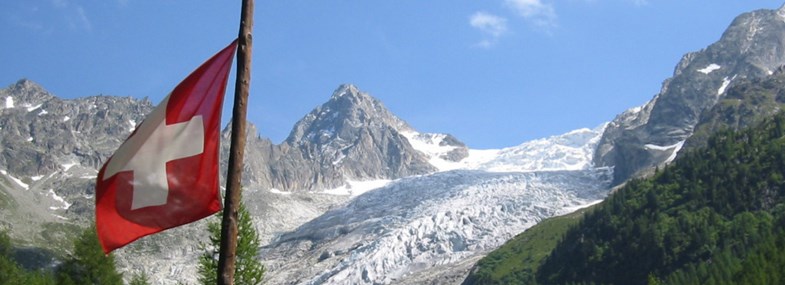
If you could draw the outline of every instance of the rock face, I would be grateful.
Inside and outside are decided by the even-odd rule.
[[[401,134],[405,131],[414,131],[410,126],[387,110],[381,102],[365,93],[361,92],[353,85],[342,85],[333,94],[329,101],[313,110],[296,124],[285,142],[274,149],[281,154],[273,156],[277,159],[270,164],[271,187],[284,190],[307,190],[332,188],[344,185],[346,180],[393,179],[414,175],[425,174],[436,170],[429,162],[425,155],[413,149],[407,138]]]
[[[456,138],[445,134],[420,133],[387,110],[382,103],[352,85],[341,85],[326,103],[314,109],[295,125],[288,138],[279,145],[259,136],[254,126],[248,125],[243,178],[244,199],[265,242],[274,241],[263,249],[272,281],[283,283],[389,283],[416,284],[460,281],[474,259],[540,220],[605,197],[610,181],[618,183],[674,159],[681,148],[701,145],[704,135],[725,127],[743,127],[780,110],[785,102],[785,71],[778,69],[785,61],[785,8],[776,11],[764,10],[740,15],[716,43],[703,50],[685,55],[661,90],[649,103],[621,114],[610,123],[591,130],[584,129],[499,150],[470,150]],[[147,100],[101,96],[61,100],[29,80],[22,80],[0,91],[0,229],[9,229],[13,238],[29,245],[63,250],[71,247],[71,238],[93,220],[94,182],[98,168],[154,106]],[[117,253],[122,269],[132,272],[146,271],[157,284],[175,284],[179,281],[193,282],[199,237],[204,237],[204,221],[141,240]],[[226,169],[230,130],[229,126],[222,132],[221,169]]]
[[[24,176],[35,176],[65,169],[64,165],[78,164],[90,168],[98,168],[105,158],[109,156],[152,108],[150,101],[141,101],[128,97],[116,97],[98,96],[83,98],[76,100],[63,100],[53,96],[40,86],[28,80],[21,80],[8,88],[0,90],[1,109],[0,124],[1,131],[0,136],[0,165],[6,166],[9,172]]]
[[[60,241],[68,242],[68,235],[92,219],[94,181],[98,168],[152,108],[150,101],[123,97],[95,96],[72,100],[63,100],[55,97],[34,82],[27,80],[20,81],[0,91],[0,165],[0,189],[8,199],[8,206],[0,209],[4,227],[11,228],[12,236],[23,237],[29,243]],[[61,230],[58,234],[53,228]]]
[[[764,78],[746,79],[741,79],[732,87],[728,89],[725,96],[709,110],[703,113],[695,129],[694,133],[686,142],[684,148],[689,149],[704,146],[709,136],[714,132],[725,129],[737,130],[757,124],[763,120],[781,111],[785,105],[785,67],[781,67],[773,74]]]
[[[444,160],[459,160],[469,154],[466,146],[452,136],[440,134],[420,134],[386,109],[381,102],[351,85],[343,85],[337,89],[330,100],[307,115],[295,126],[287,140],[278,145],[258,135],[254,125],[248,125],[243,180],[245,191],[244,199],[253,216],[265,242],[284,231],[289,231],[335,206],[346,201],[351,197],[311,192],[335,188],[351,188],[350,193],[360,192],[369,186],[351,185],[352,181],[387,180],[437,171],[429,161],[435,155]],[[21,80],[5,89],[0,89],[0,229],[7,229],[22,245],[52,249],[61,254],[70,247],[72,238],[93,221],[94,187],[97,170],[153,108],[152,102],[126,97],[97,96],[68,100],[57,98],[32,81]],[[195,271],[194,262],[199,253],[197,236],[204,236],[204,222],[199,222],[144,239],[117,252],[120,267],[131,272],[146,271],[159,284],[176,284],[183,273],[191,277]],[[226,169],[231,125],[222,131],[221,169]],[[425,153],[412,147],[410,140],[416,138],[419,146],[437,145],[446,152]]]
[[[287,139],[277,146],[268,139],[258,136],[254,126],[248,127],[244,182],[266,189],[298,192],[336,188],[347,185],[347,181],[394,179],[433,172],[437,170],[429,161],[430,155],[412,147],[410,140],[439,137],[441,146],[451,148],[451,152],[439,154],[441,159],[456,161],[468,156],[468,147],[451,135],[418,133],[405,122],[387,110],[380,101],[361,91],[354,85],[341,85],[333,94],[329,101],[316,108],[295,124]],[[222,144],[224,154],[228,152],[228,142],[231,129],[229,125],[222,133],[226,143]]]
[[[724,33],[719,41],[700,51],[686,54],[676,66],[673,76],[665,81],[659,94],[643,106],[631,109],[618,116],[610,123],[603,136],[594,157],[595,164],[602,166],[615,166],[614,183],[618,184],[647,170],[672,160],[678,152],[686,139],[692,135],[703,113],[710,109],[725,95],[727,88],[743,80],[759,78],[770,75],[785,62],[785,7],[778,10],[760,10],[739,15]]]
[[[336,188],[347,185],[347,181],[356,181],[382,179],[394,179],[433,172],[437,170],[429,161],[430,155],[412,147],[411,139],[418,139],[439,137],[441,146],[451,148],[451,152],[439,154],[441,159],[456,161],[468,156],[468,147],[451,135],[418,133],[405,122],[390,112],[380,101],[361,91],[354,85],[342,85],[334,92],[329,101],[316,108],[295,124],[287,139],[277,146],[268,139],[258,136],[255,127],[248,126],[244,182],[261,188],[297,192]],[[231,126],[223,130],[223,153],[227,153]]]

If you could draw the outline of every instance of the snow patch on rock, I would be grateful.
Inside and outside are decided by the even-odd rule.
[[[717,96],[720,96],[724,94],[727,88],[730,84],[733,78],[724,77],[722,85],[719,88],[717,92]],[[735,79],[735,76],[734,77]]]
[[[0,170],[0,173],[4,175],[8,178],[14,182],[18,185],[26,190],[29,190],[30,186],[19,179],[11,175],[10,176],[6,170]]]
[[[27,112],[31,112],[38,109],[43,105],[41,104],[37,104],[39,105],[32,106],[28,104],[25,105],[25,106],[27,110]]]
[[[401,133],[409,142],[414,149],[423,153],[429,158],[429,163],[435,167],[440,171],[446,171],[461,168],[460,164],[444,159],[446,155],[458,147],[444,143],[447,135],[443,134],[425,133],[421,133],[411,130],[401,131]]]
[[[700,69],[697,71],[705,74],[709,74],[712,72],[721,68],[721,66],[717,64],[713,63],[709,65],[702,69]]]
[[[56,201],[61,203],[62,205],[63,206],[55,207],[50,207],[51,210],[60,210],[58,209],[66,210],[70,208],[72,204],[68,202],[62,197],[58,195],[54,192],[53,188],[48,190],[47,194]]]
[[[675,160],[679,151],[680,151],[683,146],[685,142],[685,140],[683,140],[671,145],[663,146],[652,144],[646,144],[644,145],[644,149],[648,150],[665,151],[669,151],[671,152],[670,156],[662,163],[668,164]]]

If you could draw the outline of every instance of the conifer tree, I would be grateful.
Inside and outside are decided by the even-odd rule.
[[[129,285],[150,285],[149,280],[149,278],[145,272],[141,272],[143,273],[135,274],[133,276],[129,283]]]
[[[65,261],[59,269],[57,274],[58,284],[102,285],[123,285],[122,275],[116,271],[114,256],[104,254],[99,243],[94,226],[85,230],[74,242],[74,253],[69,259]]]
[[[264,267],[258,259],[257,254],[260,247],[260,242],[258,233],[252,222],[251,216],[244,204],[241,202],[238,209],[238,237],[236,253],[235,274],[235,283],[253,285],[261,284],[265,271]],[[208,245],[202,244],[201,248],[205,251],[200,258],[198,268],[199,280],[199,284],[209,285],[216,284],[219,251],[220,245],[220,223],[223,212],[219,212],[215,217],[219,217],[208,224],[208,230],[210,234],[210,242]]]
[[[11,284],[17,282],[17,277],[20,273],[18,266],[11,258],[12,247],[11,244],[10,239],[5,231],[0,232],[0,284]]]

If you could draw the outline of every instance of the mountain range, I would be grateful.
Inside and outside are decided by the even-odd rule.
[[[267,267],[270,284],[385,284],[459,283],[477,259],[510,238],[546,218],[601,201],[613,187],[674,161],[681,150],[704,145],[709,135],[723,128],[742,128],[781,110],[785,72],[785,7],[777,10],[760,10],[742,14],[733,21],[719,41],[702,50],[686,54],[652,100],[628,110],[607,123],[498,150],[474,150],[449,134],[421,133],[384,107],[383,103],[351,84],[340,85],[325,104],[318,106],[296,123],[287,139],[278,144],[260,136],[251,124],[248,129],[244,175],[244,199],[266,244],[259,252]],[[56,97],[32,81],[23,79],[0,91],[0,226],[24,247],[42,248],[51,259],[62,255],[78,231],[93,221],[93,187],[97,169],[153,107],[151,102],[128,97],[96,96],[66,100]],[[184,276],[194,276],[199,240],[191,237],[204,235],[204,221],[141,240],[116,253],[123,269],[130,272],[146,271],[157,284],[175,284]],[[229,126],[222,132],[222,169],[226,169],[229,132]]]

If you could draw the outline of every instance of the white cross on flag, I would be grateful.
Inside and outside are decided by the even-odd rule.
[[[96,224],[99,239],[106,254],[141,237],[195,221],[221,210],[219,193],[218,160],[220,139],[219,132],[224,93],[236,45],[235,41],[204,63],[177,86],[146,118],[103,166],[98,174],[96,188]]]

